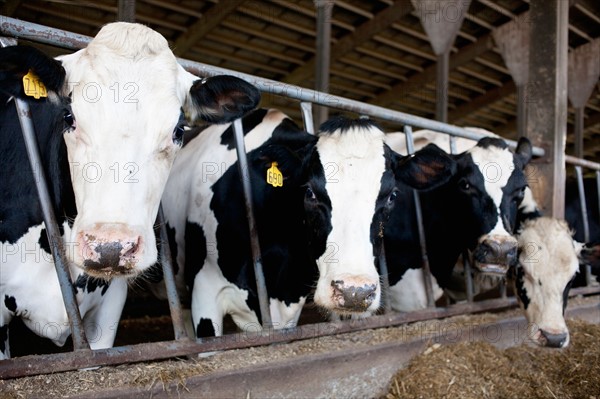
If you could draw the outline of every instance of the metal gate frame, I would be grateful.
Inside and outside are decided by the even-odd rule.
[[[384,303],[385,313],[364,319],[311,324],[278,330],[272,329],[268,312],[262,311],[264,329],[259,332],[245,332],[204,339],[200,343],[186,336],[183,324],[182,311],[175,287],[168,242],[164,223],[160,223],[162,244],[160,258],[163,268],[176,340],[154,343],[147,343],[96,350],[89,349],[81,323],[77,304],[65,296],[65,304],[68,312],[75,344],[74,352],[45,355],[31,355],[0,361],[0,379],[59,372],[91,367],[163,359],[212,351],[242,348],[318,337],[366,329],[395,326],[406,323],[470,313],[502,309],[515,306],[517,300],[513,297],[473,302],[471,291],[468,302],[435,309],[431,292],[430,273],[425,272],[429,309],[407,313],[390,312],[388,303]],[[299,101],[306,131],[314,133],[312,113],[312,105],[316,104],[405,125],[408,152],[413,153],[412,128],[430,129],[456,137],[477,140],[483,136],[452,125],[321,92],[179,58],[178,62],[189,71],[203,77],[225,74],[234,75],[249,82],[263,92],[282,96]],[[0,34],[74,50],[85,47],[91,41],[90,37],[11,18],[0,16]],[[255,234],[253,234],[253,256],[259,289],[262,281],[263,286],[259,295],[261,310],[268,302],[261,269],[259,245]],[[22,105],[18,105],[20,119],[22,123],[24,135],[34,137],[29,161],[36,162],[35,139],[30,117]],[[233,123],[235,134],[239,165],[247,163],[240,120]],[[252,208],[249,179],[242,176],[242,183],[249,183],[244,186],[250,231],[256,231]],[[566,156],[568,162],[596,170],[600,189],[600,164]],[[598,294],[600,289],[589,286],[572,290],[570,295]],[[61,260],[60,250],[55,251],[53,246],[53,254],[59,275]],[[50,233],[53,217],[45,212],[45,220]],[[43,193],[44,188],[39,186],[41,204],[49,204]],[[534,147],[533,156],[544,156],[543,148]],[[516,147],[516,141],[505,140],[512,149]],[[466,273],[467,287],[471,286],[470,273]],[[70,280],[60,286],[70,290]],[[426,248],[423,243],[422,248],[426,266]],[[158,210],[159,223],[162,218],[162,209]],[[384,290],[387,273],[383,272]],[[418,218],[420,231],[423,221]],[[247,167],[240,170],[247,173]]]

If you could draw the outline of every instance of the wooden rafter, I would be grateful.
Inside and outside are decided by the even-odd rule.
[[[211,8],[182,34],[175,42],[173,51],[176,55],[181,56],[192,47],[210,31],[219,25],[219,23],[236,10],[246,0],[223,0]]]
[[[342,57],[357,47],[369,40],[378,33],[388,28],[395,22],[411,12],[413,8],[409,0],[399,0],[391,6],[378,13],[374,18],[356,28],[354,32],[343,37],[332,47],[330,56],[332,65],[338,59]],[[314,74],[316,57],[312,57],[308,62],[297,68],[291,73],[282,79],[285,83],[297,84]]]

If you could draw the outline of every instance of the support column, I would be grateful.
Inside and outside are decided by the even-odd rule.
[[[414,6],[424,29],[427,34],[434,52],[437,57],[436,74],[436,106],[435,115],[436,119],[443,122],[447,122],[448,107],[449,65],[449,56],[452,45],[463,21],[470,4],[471,0],[411,0],[412,5]]]
[[[329,92],[330,57],[331,45],[331,22],[334,0],[315,0],[315,4],[317,9],[317,26],[315,76],[315,90],[323,92]],[[321,106],[315,106],[315,122],[317,127],[322,123],[328,119],[328,108]]]
[[[575,110],[575,156],[583,159],[584,108],[592,93],[600,77],[600,38],[595,40],[579,47],[569,53],[568,60],[568,97]]]
[[[529,69],[530,83],[535,90],[529,92],[527,123],[527,137],[531,140],[533,145],[543,147],[546,151],[543,159],[534,161],[533,174],[530,178],[530,186],[543,211],[547,215],[560,218],[564,217],[565,152],[566,140],[567,105],[567,71],[569,2],[561,0],[530,0],[530,61]]]
[[[117,21],[130,22],[135,22],[135,6],[136,0],[119,0],[118,3],[117,17]]]

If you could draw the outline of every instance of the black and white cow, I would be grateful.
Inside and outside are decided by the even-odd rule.
[[[388,215],[395,208],[401,213],[405,205],[398,198],[396,186],[398,182],[422,189],[442,183],[454,172],[454,161],[435,146],[430,146],[410,157],[399,156],[384,144],[384,133],[370,121],[334,118],[324,124],[316,137],[304,132],[282,113],[275,110],[259,110],[243,119],[245,139],[253,188],[253,199],[274,328],[292,327],[297,322],[302,306],[313,290],[315,303],[328,311],[340,314],[369,315],[379,308],[381,291],[376,264]],[[185,278],[192,292],[192,318],[198,337],[222,334],[222,318],[228,313],[241,329],[259,328],[259,311],[246,217],[231,126],[214,126],[206,129],[184,147],[176,160],[163,197],[165,217],[177,244],[175,255],[180,270],[185,268]],[[266,180],[269,169],[276,164],[283,176],[281,188],[269,185]]]
[[[50,339],[62,346],[69,334],[68,321],[50,251],[34,182],[42,168],[47,175],[52,202],[63,236],[80,310],[93,349],[112,346],[127,290],[127,278],[137,276],[157,261],[157,253],[153,228],[161,196],[176,153],[180,148],[184,113],[192,119],[199,117],[211,122],[229,122],[256,106],[260,96],[256,88],[234,77],[216,77],[203,80],[185,71],[177,62],[164,37],[141,24],[115,23],[104,26],[86,48],[55,60],[30,47],[17,46],[0,49],[0,251],[0,358],[9,357],[8,325],[13,316],[21,317],[26,325],[39,335]],[[30,169],[13,100],[16,96],[29,102],[43,162],[38,171]],[[30,70],[36,74],[49,92],[48,99],[35,99],[24,94],[23,77]]]
[[[438,299],[443,293],[442,288],[448,288],[453,279],[453,270],[457,260],[465,249],[471,249],[478,270],[505,273],[517,257],[517,241],[514,235],[519,224],[518,216],[524,212],[535,212],[537,208],[523,207],[524,199],[531,198],[524,172],[524,168],[531,158],[531,144],[526,138],[520,139],[515,153],[511,152],[505,142],[499,138],[487,137],[482,139],[472,148],[453,157],[456,162],[457,168],[451,179],[444,184],[420,195],[429,261],[433,278],[434,296]],[[425,308],[427,304],[421,267],[422,261],[411,189],[399,186],[399,195],[406,204],[402,212],[393,209],[386,231],[385,246],[390,284],[390,301],[394,310],[407,311]]]
[[[539,217],[525,221],[521,227],[518,235],[519,253],[518,261],[510,273],[514,288],[520,305],[524,312],[529,324],[529,334],[531,339],[540,346],[559,347],[566,347],[569,343],[569,332],[564,317],[569,291],[579,269],[579,261],[578,257],[583,246],[573,239],[573,234],[566,221],[548,217]]]

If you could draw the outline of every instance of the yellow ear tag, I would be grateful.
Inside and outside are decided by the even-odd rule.
[[[40,80],[38,76],[34,74],[30,69],[27,74],[23,78],[23,86],[25,94],[28,96],[35,97],[33,98],[38,99],[41,97],[47,97],[47,91],[44,85]]]
[[[272,162],[271,166],[267,171],[267,175],[266,179],[268,184],[272,185],[274,187],[282,187],[283,185],[283,177],[282,173],[277,167],[277,162]]]

